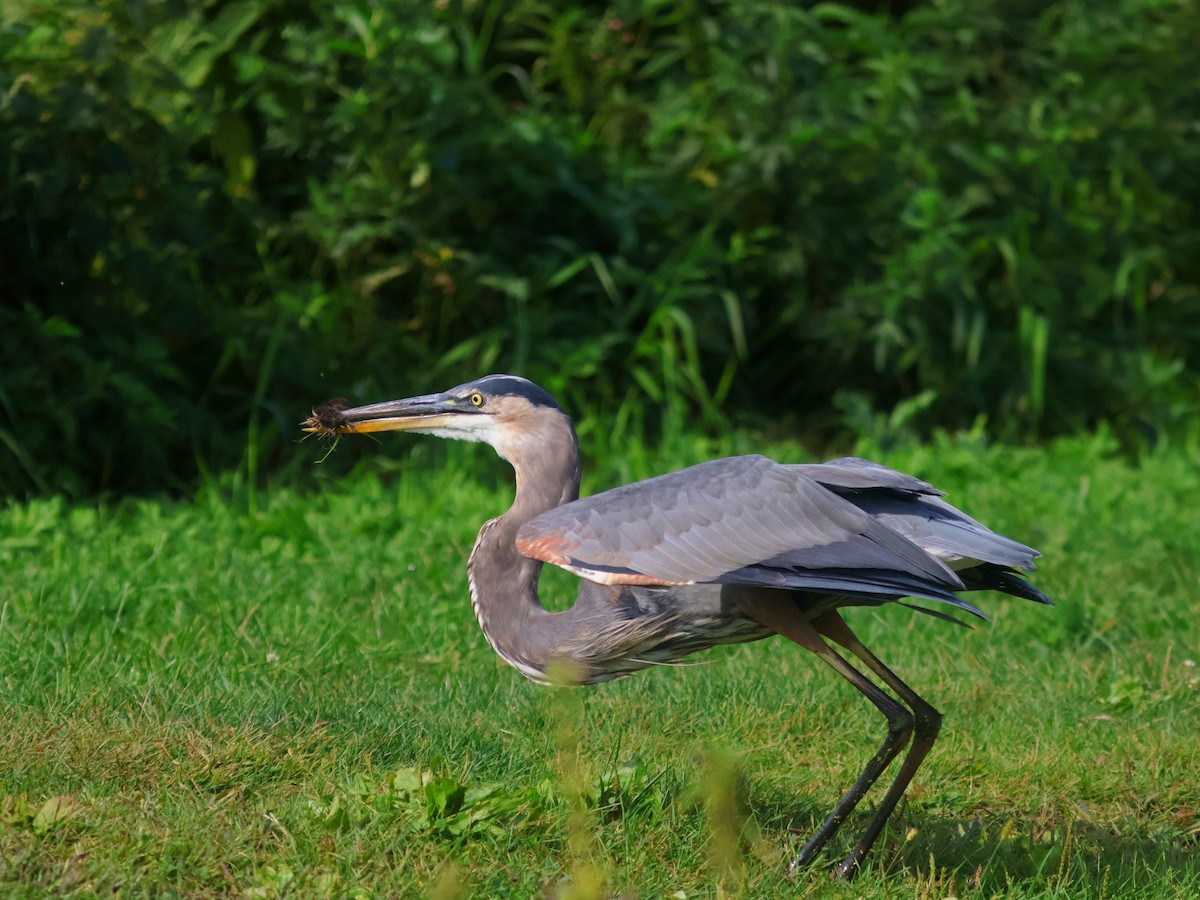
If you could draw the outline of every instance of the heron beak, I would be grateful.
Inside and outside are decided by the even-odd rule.
[[[303,430],[310,433],[327,434],[340,434],[391,431],[422,431],[446,427],[447,421],[475,410],[443,392],[410,398],[383,402],[359,407],[347,408],[337,401],[315,408],[312,415],[301,424]]]

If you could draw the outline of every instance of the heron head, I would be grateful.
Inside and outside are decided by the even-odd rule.
[[[547,391],[527,379],[512,375],[496,374],[465,383],[442,392],[345,409],[340,402],[315,409],[312,416],[301,425],[304,430],[312,433],[337,434],[389,431],[406,431],[468,441],[481,441],[492,445],[501,456],[512,461],[520,454],[520,448],[532,441],[545,440],[565,428],[574,443],[574,435],[569,418]]]

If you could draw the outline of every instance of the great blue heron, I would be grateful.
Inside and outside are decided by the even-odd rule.
[[[887,717],[887,736],[854,784],[792,861],[791,869],[811,862],[911,737],[911,747],[861,838],[835,871],[848,878],[857,870],[938,734],[942,717],[861,643],[838,612],[845,606],[878,606],[912,596],[940,602],[981,617],[983,613],[955,593],[987,588],[1049,605],[1051,601],[1016,571],[1033,569],[1037,551],[991,531],[942,500],[940,492],[924,481],[865,460],[849,457],[820,464],[784,465],[757,454],[719,459],[579,499],[580,464],[577,439],[571,420],[546,390],[517,375],[491,375],[439,393],[345,409],[344,400],[316,410],[302,425],[309,432],[340,433],[401,430],[490,444],[515,469],[516,493],[510,510],[482,526],[467,565],[470,597],[484,636],[499,655],[524,675],[546,684],[567,673],[581,685],[606,681],[719,644],[745,642],[780,634],[817,655],[869,699]],[[566,611],[548,612],[538,601],[539,570],[548,561],[583,578],[576,602]],[[843,647],[895,694],[895,700],[831,647],[826,639]],[[943,619],[946,614],[913,607]]]

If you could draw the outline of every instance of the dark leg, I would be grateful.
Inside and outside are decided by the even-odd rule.
[[[903,700],[912,710],[915,721],[914,737],[908,753],[870,823],[851,852],[838,867],[837,872],[844,877],[852,877],[881,831],[905,790],[937,738],[942,720],[940,713],[918,695],[863,645],[837,612],[831,612],[814,620],[813,625],[820,633],[840,644],[860,660]]]
[[[764,598],[748,593],[737,601],[748,615],[820,657],[860,691],[884,714],[888,722],[888,733],[879,749],[866,765],[855,783],[789,865],[789,872],[808,864],[815,858],[909,739],[914,729],[914,716],[903,706],[868,679],[828,645],[811,622],[805,619],[794,605],[775,595]],[[853,868],[846,870],[843,862],[842,874],[853,875]],[[869,841],[862,849],[859,861],[870,846]]]

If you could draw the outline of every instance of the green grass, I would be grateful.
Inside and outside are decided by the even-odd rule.
[[[855,776],[884,733],[881,719],[858,695],[811,657],[779,640],[715,650],[689,668],[656,670],[587,691],[539,688],[503,665],[486,645],[469,609],[463,569],[478,524],[506,507],[510,488],[483,448],[428,446],[391,471],[326,483],[311,497],[281,490],[259,497],[253,513],[212,489],[190,504],[132,501],[96,508],[45,500],[0,511],[0,686],[6,727],[0,730],[0,884],[16,895],[469,896],[793,897],[1193,897],[1200,893],[1200,638],[1194,610],[1200,582],[1200,467],[1183,452],[1162,452],[1130,467],[1100,437],[1031,450],[984,448],[953,439],[887,454],[885,461],[934,480],[969,512],[1047,553],[1038,583],[1060,602],[1054,610],[994,595],[981,598],[995,622],[967,631],[895,608],[849,615],[871,645],[947,715],[941,738],[856,883],[834,886],[820,869],[787,882],[782,866]],[[711,448],[687,445],[664,460],[638,450],[591,480],[593,489],[615,474],[646,475],[698,459]],[[844,852],[869,813],[874,792],[833,844]],[[571,579],[547,576],[559,606]],[[801,459],[796,448],[774,446],[777,457]],[[750,448],[743,436],[720,450]]]

